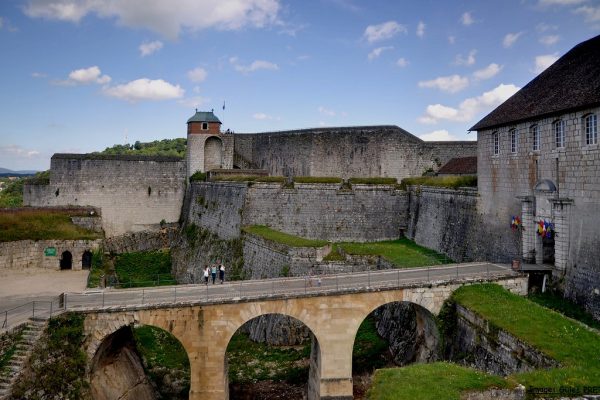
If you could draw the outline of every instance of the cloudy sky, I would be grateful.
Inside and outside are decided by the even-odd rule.
[[[50,155],[56,152],[92,152],[119,143],[185,137],[187,119],[198,109],[215,111],[225,128],[244,133],[327,126],[395,124],[426,140],[474,139],[467,129],[577,43],[600,34],[600,0],[498,0],[494,1],[322,0],[0,0],[0,167],[19,169],[48,169]]]

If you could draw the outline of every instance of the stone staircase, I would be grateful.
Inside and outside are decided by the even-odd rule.
[[[46,320],[29,320],[25,325],[21,338],[17,343],[16,350],[9,362],[6,369],[0,371],[0,400],[7,399],[10,394],[12,386],[16,381],[23,369],[32,352],[35,345],[43,332],[46,324]]]

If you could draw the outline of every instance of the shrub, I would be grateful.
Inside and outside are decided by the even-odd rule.
[[[195,173],[190,176],[189,181],[191,182],[202,181],[206,181],[206,174],[200,171],[196,171]]]
[[[327,177],[305,176],[297,176],[299,177],[294,177],[294,182],[299,183],[342,183],[342,178],[336,177]]]
[[[349,181],[350,184],[358,184],[379,185],[393,185],[397,183],[397,179],[389,177],[368,177],[358,178],[350,178]]]
[[[450,188],[456,189],[460,187],[477,187],[477,176],[424,176],[422,177],[418,177],[404,178],[400,184],[400,188],[404,190],[409,186],[417,185],[422,186],[428,186]]]

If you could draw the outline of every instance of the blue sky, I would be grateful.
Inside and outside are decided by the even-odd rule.
[[[1,0],[0,13],[0,167],[15,169],[48,169],[50,156],[56,152],[92,152],[115,144],[186,136],[186,121],[197,109],[215,111],[225,128],[239,132],[259,132],[313,127],[393,124],[425,139],[476,139],[467,129],[577,43],[600,34],[600,0],[405,1],[395,0],[71,0]]]

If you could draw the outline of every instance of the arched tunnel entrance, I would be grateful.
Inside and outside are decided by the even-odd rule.
[[[190,366],[187,354],[180,342],[171,333],[153,326],[144,325],[140,326],[124,326],[105,338],[92,359],[90,371],[90,387],[93,400],[110,400],[114,399],[125,400],[189,399],[190,385]]]
[[[418,304],[407,302],[392,302],[380,306],[371,312],[362,322],[357,332],[354,343],[352,361],[352,370],[355,399],[363,399],[370,384],[371,376],[375,369],[389,367],[403,366],[413,363],[433,362],[442,358],[442,351],[439,330],[434,315],[426,309]]]
[[[295,400],[307,399],[311,377],[318,373],[319,349],[317,338],[305,324],[295,318],[280,314],[266,314],[254,318],[248,321],[237,330],[229,342],[227,349],[225,360],[229,386],[229,400],[239,399],[268,400],[276,399]]]

